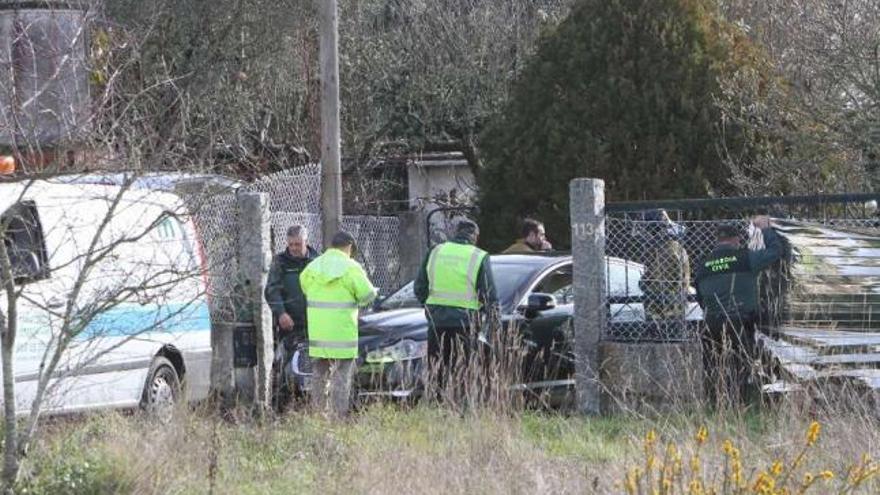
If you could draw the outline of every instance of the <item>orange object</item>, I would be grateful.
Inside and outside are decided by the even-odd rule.
[[[16,164],[14,157],[7,155],[3,155],[5,156],[0,156],[0,175],[12,174],[15,170]]]

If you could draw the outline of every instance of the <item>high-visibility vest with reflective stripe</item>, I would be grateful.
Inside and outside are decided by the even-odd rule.
[[[427,271],[429,286],[428,296],[426,303],[432,305],[445,306],[476,310],[480,308],[477,287],[477,279],[480,266],[487,253],[472,245],[447,242],[435,247],[429,257]]]
[[[307,302],[309,356],[317,358],[344,359],[356,358],[358,354],[358,307],[368,305],[376,296],[377,292],[370,282],[363,268],[356,262],[337,249],[330,249],[307,266],[299,277]]]

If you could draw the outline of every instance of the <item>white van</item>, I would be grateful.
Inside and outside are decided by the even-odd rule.
[[[0,184],[0,215],[10,223],[4,239],[13,265],[18,299],[18,328],[14,360],[17,412],[29,414],[43,370],[62,339],[70,339],[69,349],[61,355],[54,373],[46,379],[49,386],[42,411],[48,414],[102,408],[152,407],[172,403],[177,399],[196,400],[208,396],[211,352],[206,260],[194,225],[177,195],[148,188],[129,188],[85,182],[59,180]],[[2,295],[0,305],[8,316],[6,297]]]

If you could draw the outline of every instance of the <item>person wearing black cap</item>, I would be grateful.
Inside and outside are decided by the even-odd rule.
[[[465,363],[476,346],[482,314],[491,316],[497,312],[498,301],[488,254],[475,246],[479,235],[478,225],[471,220],[462,220],[457,225],[453,240],[435,246],[424,260],[414,283],[414,291],[417,298],[425,307],[429,323],[428,346],[428,363],[437,373],[437,392],[443,392],[452,366],[460,361]],[[464,354],[458,355],[460,349]]]
[[[759,216],[752,220],[752,224],[762,232],[765,248],[760,250],[751,250],[741,245],[739,228],[725,223],[717,228],[717,246],[698,267],[695,278],[698,302],[703,309],[707,332],[703,337],[703,351],[705,368],[710,392],[721,390],[728,392],[728,399],[743,398],[749,391],[748,385],[754,353],[755,333],[760,314],[757,281],[762,271],[780,259],[782,252],[780,236],[770,227],[769,217]],[[728,355],[732,366],[732,376],[724,371],[728,369],[724,364],[729,361],[721,358]],[[721,384],[715,381],[722,378]]]
[[[287,376],[281,372],[292,356],[297,343],[305,341],[307,324],[306,309],[306,300],[300,285],[300,275],[307,265],[318,256],[318,252],[308,244],[308,232],[305,226],[296,224],[289,227],[286,235],[287,245],[285,249],[274,256],[268,276],[264,296],[272,312],[274,323],[275,359],[273,374],[276,389],[273,395],[277,407],[283,407],[289,390],[286,383]]]
[[[348,232],[340,231],[333,236],[329,248],[306,267],[301,276],[302,289],[307,298],[309,356],[312,360],[314,372],[311,393],[312,404],[317,412],[331,413],[337,417],[347,417],[351,406],[352,384],[359,353],[359,332],[358,309],[367,306],[377,297],[378,291],[371,283],[363,266],[353,259],[356,252],[355,238]]]

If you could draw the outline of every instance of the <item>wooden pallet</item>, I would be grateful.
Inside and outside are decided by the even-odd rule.
[[[781,380],[801,384],[833,381],[848,382],[874,390],[880,389],[880,333],[827,329],[783,326],[772,336],[762,333],[758,334],[758,344],[778,366],[782,374]]]

